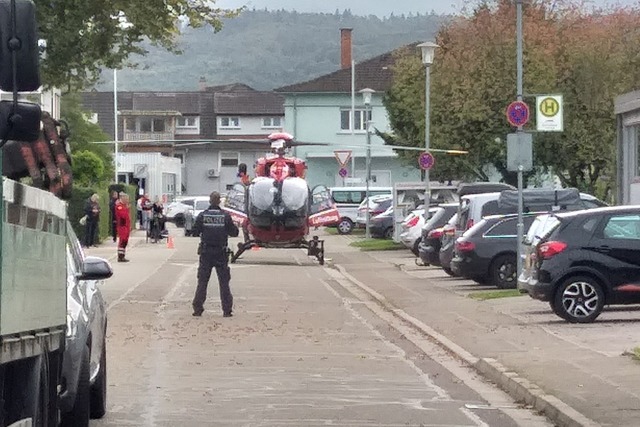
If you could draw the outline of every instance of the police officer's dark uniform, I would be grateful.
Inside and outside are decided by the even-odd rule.
[[[221,302],[224,316],[229,318],[232,314],[233,300],[229,284],[231,279],[227,253],[228,237],[237,237],[239,233],[238,227],[234,224],[230,215],[226,212],[220,209],[220,194],[215,192],[210,195],[210,207],[198,215],[193,229],[200,234],[201,238],[199,253],[198,283],[193,303],[193,316],[200,316],[204,310],[204,304],[207,294],[207,288],[212,270],[215,266],[219,284]]]

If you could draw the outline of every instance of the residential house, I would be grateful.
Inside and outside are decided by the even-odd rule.
[[[384,131],[390,131],[387,113],[382,101],[384,93],[391,87],[392,79],[393,51],[356,64],[354,68],[355,82],[355,97],[352,97],[351,29],[341,29],[341,69],[312,80],[275,89],[285,97],[285,112],[286,130],[294,135],[298,141],[330,144],[326,146],[302,146],[297,148],[296,154],[307,161],[309,185],[341,186],[350,183],[364,183],[366,174],[366,151],[367,137],[366,132],[367,112],[360,90],[366,88],[376,90],[372,97],[370,118],[372,127]],[[382,139],[371,134],[371,162],[372,186],[389,186],[396,182],[407,182],[420,181],[421,173],[417,166],[405,165],[391,149],[385,146]],[[352,150],[351,159],[347,167],[349,175],[345,180],[338,175],[339,167],[334,150]],[[352,98],[356,107],[352,115]]]
[[[153,152],[179,159],[182,165],[180,183],[176,183],[174,195],[206,195],[213,191],[224,192],[237,181],[237,171],[239,163],[245,163],[250,167],[270,150],[263,142],[271,132],[282,130],[284,119],[283,96],[270,92],[261,92],[241,84],[211,87],[205,87],[201,78],[201,90],[189,92],[118,92],[118,138],[122,152],[132,157],[136,153]],[[97,115],[97,121],[108,134],[114,135],[114,107],[113,92],[89,92],[83,94],[83,106]],[[119,164],[120,181],[134,184],[144,188],[148,187],[145,178],[126,168],[125,164],[133,164],[129,161]],[[165,177],[165,182],[171,183],[173,179]],[[169,191],[168,185],[163,191]]]
[[[616,97],[614,107],[617,120],[617,204],[629,204],[640,205],[640,91],[635,91]]]

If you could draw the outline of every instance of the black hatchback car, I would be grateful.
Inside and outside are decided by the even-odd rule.
[[[533,298],[549,302],[554,313],[570,322],[586,323],[594,321],[599,315],[606,304],[640,304],[640,206],[622,206],[548,215],[540,226],[532,225],[532,232],[537,236],[527,236],[525,254],[524,267],[517,286]]]
[[[516,288],[517,270],[517,229],[518,215],[499,215],[485,217],[478,223],[468,230],[455,242],[454,257],[451,262],[451,267],[456,276],[467,278],[483,284],[490,284],[502,289]],[[532,224],[537,214],[525,214],[523,220],[525,231]]]
[[[450,203],[448,204],[442,204],[437,207],[437,211],[432,215],[422,228],[421,233],[421,240],[418,246],[418,252],[423,264],[428,265],[440,266],[439,255],[441,244],[441,238],[443,234],[443,228],[457,212],[458,203]]]

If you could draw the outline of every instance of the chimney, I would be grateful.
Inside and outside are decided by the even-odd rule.
[[[352,28],[341,28],[341,68],[346,69],[350,68],[352,64]]]
[[[206,89],[206,78],[203,76],[201,76],[199,80],[198,86],[200,91],[205,91]]]

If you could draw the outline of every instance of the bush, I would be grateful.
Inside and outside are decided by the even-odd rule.
[[[132,225],[135,224],[136,213],[135,198],[136,187],[122,184],[116,184],[103,189],[74,186],[72,197],[68,204],[68,217],[80,241],[84,241],[85,231],[85,227],[78,222],[85,215],[84,209],[88,199],[95,193],[99,195],[100,215],[98,229],[98,240],[101,242],[110,236],[110,227],[109,200],[111,191],[125,191],[130,197],[131,201],[131,211]]]

